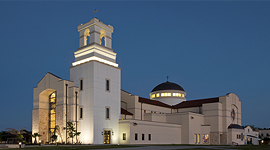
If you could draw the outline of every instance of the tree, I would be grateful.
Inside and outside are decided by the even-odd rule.
[[[42,136],[38,133],[33,133],[35,134],[31,135],[34,139],[35,138],[34,144],[35,143],[36,145],[37,141],[36,138]]]
[[[73,143],[73,139],[75,136],[79,136],[81,132],[76,132],[76,131],[72,122],[68,121],[67,124],[67,126],[63,128],[63,129],[67,131],[69,137],[67,138],[72,138],[72,145]]]
[[[60,137],[62,143],[63,140],[61,135],[60,128],[57,124],[55,127],[55,131],[54,129],[56,135],[56,132]]]
[[[24,138],[22,134],[23,134],[27,133],[25,131],[25,127],[24,127],[20,130],[19,131],[13,128],[8,128],[6,129],[8,133],[10,133],[14,135],[16,135],[16,137],[22,140]]]
[[[56,141],[57,137],[58,136],[54,134],[54,135],[51,136],[53,142]]]
[[[0,132],[0,141],[4,140],[3,139],[3,132],[4,131]]]

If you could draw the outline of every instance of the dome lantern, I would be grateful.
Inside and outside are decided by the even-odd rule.
[[[168,81],[168,77],[167,76],[167,81],[158,85],[151,91],[150,95],[150,99],[153,100],[157,100],[161,102],[165,103],[169,105],[175,105],[183,101],[186,101],[186,93],[184,89],[179,85],[175,83],[171,82]]]

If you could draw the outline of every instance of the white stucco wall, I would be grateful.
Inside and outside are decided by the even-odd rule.
[[[173,144],[181,144],[181,125],[164,123],[158,122],[145,121],[135,120],[120,120],[119,123],[120,132],[119,133],[120,137],[119,138],[119,143],[122,144]],[[121,138],[123,133],[127,133],[129,139],[125,141]],[[135,140],[135,133],[137,133],[139,139]],[[148,139],[149,134],[151,134],[151,140]],[[144,134],[144,140],[142,140],[142,134]],[[132,124],[134,123],[138,124],[136,125]]]
[[[111,144],[118,144],[118,121],[120,117],[120,69],[95,61],[92,61],[75,67],[71,67],[71,80],[74,81],[75,86],[79,87],[79,83],[80,79],[83,79],[83,90],[79,92],[80,101],[79,103],[83,108],[84,115],[80,122],[80,133],[81,131],[80,140],[85,144],[93,143],[96,144],[103,144],[104,141],[102,133],[105,130],[111,130],[111,132],[114,132],[114,137],[111,137]],[[110,119],[105,119],[105,110],[106,106],[110,108]],[[106,91],[106,79],[110,79],[110,91]]]
[[[241,138],[237,138],[237,135],[242,135],[244,136],[244,131],[245,133],[244,129],[228,129],[228,145],[230,145],[234,143],[237,143],[239,145],[243,145],[245,144],[244,137],[242,139]]]

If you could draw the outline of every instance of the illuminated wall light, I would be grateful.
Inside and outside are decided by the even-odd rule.
[[[161,95],[158,93],[157,92],[156,97],[159,97]]]

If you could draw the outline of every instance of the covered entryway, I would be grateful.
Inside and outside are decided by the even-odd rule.
[[[111,131],[109,130],[104,130],[104,144],[110,144],[111,135]]]

